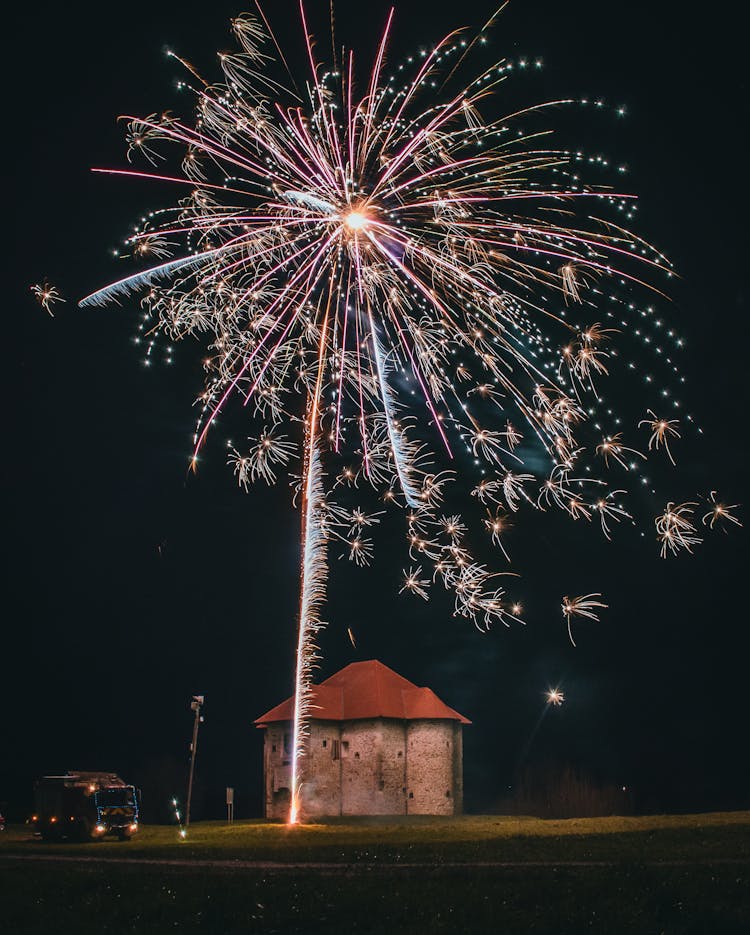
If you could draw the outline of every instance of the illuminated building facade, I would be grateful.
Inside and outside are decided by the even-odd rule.
[[[418,687],[376,660],[352,663],[313,689],[310,730],[300,801],[303,818],[343,815],[451,815],[461,813],[463,804],[462,752],[462,727],[471,722],[441,701],[431,689]],[[256,726],[265,730],[264,755],[265,818],[287,819],[290,805],[293,697],[288,699],[255,721]]]

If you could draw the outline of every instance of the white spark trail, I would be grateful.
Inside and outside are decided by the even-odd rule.
[[[301,786],[301,760],[305,756],[309,727],[309,712],[312,688],[312,676],[318,656],[317,634],[325,625],[320,618],[320,610],[325,599],[328,569],[327,560],[327,537],[325,527],[323,506],[324,502],[323,475],[319,449],[311,433],[304,484],[303,523],[303,550],[301,566],[301,597],[296,662],[296,675],[293,720],[292,800],[290,823],[299,821]]]

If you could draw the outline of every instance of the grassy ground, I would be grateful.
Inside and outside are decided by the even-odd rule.
[[[194,824],[183,842],[173,826],[143,827],[132,841],[125,843],[112,839],[88,843],[43,843],[33,838],[25,826],[10,827],[0,838],[0,856],[3,852],[142,857],[177,859],[203,858],[357,863],[374,861],[403,862],[602,860],[606,861],[693,860],[750,857],[750,811],[681,816],[616,817],[560,820],[543,820],[530,817],[472,816],[444,819],[430,817],[395,820],[390,818],[328,820],[324,823],[295,826],[257,821],[235,823],[205,822]]]
[[[145,828],[130,843],[46,844],[30,839],[27,828],[9,828],[0,838],[0,928],[15,933],[159,933],[169,931],[217,933],[314,933],[343,928],[347,933],[538,932],[737,933],[750,931],[750,812],[724,814],[546,821],[530,818],[475,817],[441,820],[332,822],[295,828],[263,823],[196,823],[183,843],[173,828]],[[339,873],[302,866],[279,870],[196,866],[194,861],[209,859],[342,864]],[[81,865],[2,858],[58,855],[96,858]],[[180,866],[109,863],[112,857],[181,860]],[[478,867],[488,861],[519,862],[517,867]],[[405,864],[422,862],[428,866],[406,869]]]

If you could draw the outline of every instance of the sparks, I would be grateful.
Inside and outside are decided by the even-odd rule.
[[[572,598],[564,597],[562,601],[562,611],[566,620],[568,635],[572,646],[576,645],[572,635],[571,624],[572,617],[582,617],[596,621],[599,621],[598,611],[599,607],[603,609],[609,606],[597,599],[603,596],[598,593],[592,593]]]
[[[733,515],[732,511],[738,508],[741,504],[734,504],[728,505],[717,502],[716,497],[717,491],[711,491],[709,501],[711,505],[711,509],[702,517],[702,522],[705,526],[707,523],[712,530],[716,523],[730,523],[741,527],[742,523]]]
[[[646,426],[652,433],[649,439],[648,448],[656,450],[663,446],[671,463],[676,464],[669,446],[669,442],[670,438],[681,438],[680,434],[678,430],[679,424],[678,420],[668,420],[658,417],[650,408],[647,412],[649,418],[639,421],[639,427]]]
[[[101,170],[177,188],[175,206],[150,213],[126,242],[126,253],[150,265],[87,296],[82,306],[106,305],[141,293],[141,331],[150,364],[157,340],[206,336],[206,383],[198,401],[192,467],[221,414],[238,398],[254,426],[248,447],[228,445],[228,461],[241,488],[302,468],[291,480],[302,519],[298,636],[295,668],[291,823],[304,817],[304,765],[311,687],[331,548],[358,566],[370,564],[377,513],[351,499],[372,495],[390,513],[403,511],[410,564],[399,590],[423,599],[437,583],[453,595],[455,613],[482,629],[519,620],[521,608],[468,548],[467,523],[453,505],[457,477],[470,476],[470,493],[485,509],[484,527],[500,550],[508,513],[555,510],[575,520],[598,515],[605,536],[630,513],[584,456],[592,451],[631,470],[627,457],[646,457],[622,444],[620,432],[597,420],[610,414],[598,390],[618,352],[608,344],[618,329],[567,320],[601,304],[624,312],[631,289],[660,294],[654,279],[671,268],[664,255],[616,221],[634,206],[631,193],[585,182],[577,150],[544,149],[549,108],[575,105],[567,98],[519,108],[502,102],[510,66],[503,60],[465,79],[472,43],[451,32],[424,54],[392,68],[387,62],[394,11],[389,14],[369,75],[363,81],[350,50],[330,69],[318,60],[304,4],[300,3],[305,67],[285,57],[265,15],[242,14],[231,25],[240,50],[219,55],[223,81],[206,81],[190,63],[170,53],[188,72],[183,86],[196,96],[196,117],[191,123],[165,111],[127,118],[127,161],[145,160],[145,169]],[[650,452],[678,436],[676,420],[660,420],[649,410]],[[597,593],[563,601],[564,617],[595,616]],[[46,283],[31,289],[47,311],[60,294]],[[181,152],[180,169],[170,172],[164,146]],[[623,320],[624,339],[642,335]],[[692,532],[677,529],[688,546]]]
[[[52,307],[55,303],[67,301],[61,295],[58,289],[45,280],[40,284],[33,284],[30,288],[40,306],[53,317]]]

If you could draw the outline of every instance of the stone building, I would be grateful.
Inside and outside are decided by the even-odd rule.
[[[461,813],[463,796],[462,763],[462,727],[471,722],[441,701],[430,688],[419,688],[380,662],[375,660],[351,664],[312,689],[309,743],[301,799],[302,817],[349,815],[451,815]],[[265,730],[264,751],[265,818],[286,819],[290,803],[293,697],[288,699],[256,720],[256,726]]]

